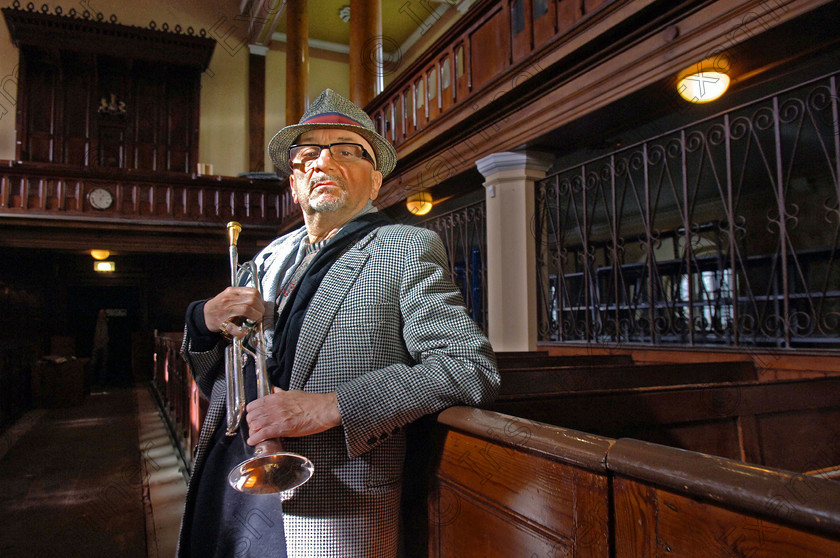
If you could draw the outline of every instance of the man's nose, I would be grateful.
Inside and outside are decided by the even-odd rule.
[[[316,169],[322,169],[332,167],[336,164],[332,156],[329,148],[324,147],[320,150],[319,155],[315,160],[314,164]]]

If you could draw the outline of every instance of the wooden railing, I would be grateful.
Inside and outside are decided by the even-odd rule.
[[[117,222],[188,226],[199,227],[206,223],[214,225],[235,219],[252,228],[276,229],[283,219],[299,216],[289,197],[282,194],[288,189],[278,180],[269,180],[130,170],[86,168],[62,165],[1,161],[0,166],[0,215],[32,218],[77,220],[82,219]],[[91,192],[103,188],[113,200],[98,210],[91,202]]]
[[[155,338],[153,386],[158,397],[161,408],[165,415],[172,434],[187,468],[191,468],[193,457],[192,453],[197,441],[206,411],[208,402],[201,395],[180,353],[183,333],[160,333]]]
[[[439,40],[397,78],[367,108],[379,132],[398,148],[435,122],[448,118],[450,111],[465,104],[471,96],[502,78],[506,72],[516,67],[551,43],[567,35],[583,20],[588,18],[610,0],[598,0],[551,2],[536,2],[532,0],[479,1]],[[518,81],[523,82],[535,74],[532,69]],[[537,4],[544,5],[544,11],[536,11]]]

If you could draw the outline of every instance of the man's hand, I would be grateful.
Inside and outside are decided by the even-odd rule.
[[[239,337],[241,330],[238,326],[245,318],[257,322],[261,320],[265,311],[265,304],[256,289],[245,287],[229,287],[215,297],[206,302],[203,309],[205,324],[208,330],[212,332],[218,332],[226,329],[229,334]],[[223,329],[224,322],[227,323]]]
[[[286,391],[275,388],[275,392],[251,402],[247,406],[247,420],[250,436],[246,443],[253,445],[270,438],[287,437],[299,437],[319,433],[339,425],[341,422],[336,393],[313,393],[296,390]]]

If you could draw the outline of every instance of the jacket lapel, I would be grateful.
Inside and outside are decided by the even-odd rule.
[[[312,299],[302,325],[290,381],[290,389],[302,389],[314,368],[315,361],[339,309],[343,303],[350,289],[358,278],[369,257],[368,253],[362,249],[375,235],[377,231],[373,231],[337,260],[330,269]]]

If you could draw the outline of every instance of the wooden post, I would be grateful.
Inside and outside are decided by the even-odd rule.
[[[249,152],[249,171],[254,172],[262,172],[265,168],[265,53],[259,49],[268,50],[264,47],[251,46],[249,57],[248,101]]]
[[[371,101],[377,94],[376,85],[381,73],[381,39],[382,33],[380,0],[351,0],[350,24],[350,100],[362,108]]]
[[[286,30],[287,39],[286,48],[286,114],[285,121],[287,125],[298,123],[305,110],[309,83],[308,13],[307,0],[288,0],[286,7],[286,15],[287,19]]]

